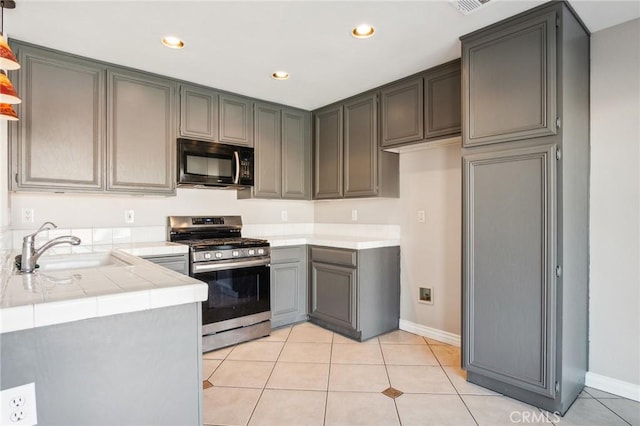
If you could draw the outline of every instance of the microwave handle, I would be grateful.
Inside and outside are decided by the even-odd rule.
[[[240,163],[238,151],[234,151],[235,164],[236,164],[234,181],[233,182],[234,184],[238,184],[239,183],[240,167]]]

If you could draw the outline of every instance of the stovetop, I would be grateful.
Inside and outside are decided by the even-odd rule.
[[[260,239],[231,237],[232,238],[216,238],[194,239],[176,241],[190,246],[195,251],[221,249],[252,247],[268,247],[269,245],[268,241]]]

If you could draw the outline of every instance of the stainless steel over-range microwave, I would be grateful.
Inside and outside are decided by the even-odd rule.
[[[178,152],[178,186],[187,186],[246,187],[254,186],[254,148],[236,146],[219,143],[201,141],[179,138],[177,142]]]

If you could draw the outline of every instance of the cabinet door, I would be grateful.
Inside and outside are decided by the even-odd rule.
[[[218,94],[212,90],[184,84],[180,86],[180,125],[179,132],[182,137],[216,142],[218,137]]]
[[[280,198],[281,194],[281,120],[280,108],[276,106],[260,103],[256,103],[254,111],[254,129],[255,151],[254,155],[255,161],[255,180],[254,193],[256,197],[271,198]]]
[[[465,132],[462,145],[470,146],[556,134],[556,12],[548,12],[543,15],[523,18],[506,27],[502,26],[491,33],[463,40],[463,90],[465,102],[463,109]]]
[[[424,121],[425,123],[425,139],[434,139],[459,135],[461,131],[461,75],[460,60],[445,66],[436,68],[425,75],[425,100],[426,100]]]
[[[469,371],[547,396],[555,395],[556,289],[556,201],[555,145],[545,145],[531,148],[487,152],[463,156],[464,187],[463,202],[463,311],[464,365]]]
[[[356,314],[356,269],[311,261],[311,309],[310,316],[320,319],[339,326],[355,330],[357,329]]]
[[[174,102],[175,85],[173,81],[137,72],[116,69],[108,71],[108,113],[107,117],[108,129],[108,150],[109,172],[108,189],[121,192],[174,193],[174,165],[175,137],[173,108]]]
[[[314,199],[333,198],[341,198],[343,193],[343,125],[342,106],[333,106],[315,112],[314,141]]]
[[[104,113],[105,97],[105,68],[92,62],[44,50],[14,44],[22,69],[15,75],[18,91],[24,103],[16,106],[21,120],[12,124],[11,129],[17,156],[17,187],[21,189],[104,190],[104,177],[105,117]]]
[[[344,118],[345,122],[344,141],[344,197],[372,196],[377,194],[377,179],[378,139],[377,114],[377,94],[370,94],[351,101],[344,105]]]
[[[303,280],[306,285],[306,280],[303,276],[300,262],[271,265],[271,304],[272,326],[276,327],[282,325],[288,324],[303,319],[306,314],[305,303],[306,292],[302,293],[303,287],[300,285]]]
[[[223,143],[246,146],[254,146],[253,135],[253,102],[249,99],[227,94],[219,94],[219,141]]]
[[[380,93],[381,99],[381,146],[390,146],[419,141],[423,139],[424,135],[423,112],[424,99],[423,98],[423,77],[419,77],[406,81],[404,81],[382,89]]]
[[[310,199],[311,178],[310,113],[286,108],[282,108],[282,198],[291,199]]]

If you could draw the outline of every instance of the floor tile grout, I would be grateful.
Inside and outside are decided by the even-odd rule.
[[[594,397],[595,400],[618,417],[623,421],[629,425],[631,425],[631,423],[624,418],[614,410],[609,407],[600,400],[600,398],[596,398]],[[613,400],[618,399],[620,398],[601,398],[604,399],[609,399]]]

